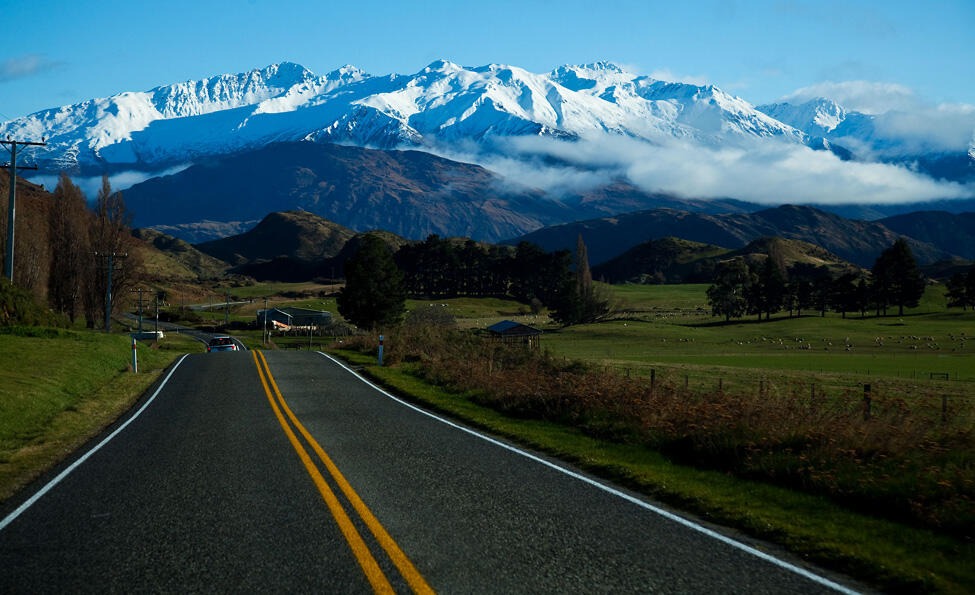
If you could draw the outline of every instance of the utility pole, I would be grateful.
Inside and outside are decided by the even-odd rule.
[[[131,292],[139,294],[139,321],[138,332],[141,334],[143,331],[143,293],[149,290],[142,288],[130,290]]]
[[[158,340],[158,326],[159,318],[158,320],[159,312],[159,295],[158,290],[155,295],[155,340]]]
[[[267,340],[267,297],[264,297],[263,323],[263,342],[266,346]]]
[[[33,142],[10,140],[9,135],[6,140],[0,142],[4,145],[10,145],[9,149],[11,157],[9,164],[2,166],[9,169],[10,173],[9,186],[8,219],[8,228],[5,267],[5,276],[13,283],[14,243],[15,229],[17,150],[17,145],[38,146],[46,146],[46,142]],[[22,166],[21,169],[35,170],[39,169],[35,166]]]
[[[128,253],[117,253],[113,251],[111,252],[94,252],[95,257],[107,258],[107,286],[106,293],[105,328],[106,332],[110,332],[110,323],[112,306],[111,281],[115,258],[126,258]]]
[[[229,327],[229,323],[230,301],[230,294],[229,289],[226,292],[226,299],[225,322],[225,327]]]

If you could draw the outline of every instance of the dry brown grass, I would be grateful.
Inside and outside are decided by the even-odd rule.
[[[840,397],[827,397],[796,385],[789,390],[692,392],[684,389],[683,383],[659,379],[652,387],[647,377],[627,377],[610,368],[571,361],[455,331],[424,327],[407,327],[387,337],[384,358],[387,365],[415,361],[417,374],[427,381],[460,393],[512,416],[547,419],[580,427],[593,436],[651,446],[677,461],[825,495],[853,508],[972,539],[975,534],[975,418],[970,401],[954,403],[943,422],[940,395],[917,394],[909,397],[873,394],[869,418],[865,414],[863,395],[850,392]],[[372,353],[378,349],[377,336],[363,336],[343,345]]]

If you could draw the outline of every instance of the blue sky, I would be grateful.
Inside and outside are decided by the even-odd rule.
[[[712,83],[755,104],[774,101],[806,88],[805,94],[820,92],[867,110],[893,91],[894,101],[922,101],[928,104],[975,104],[975,1],[751,1],[715,0],[675,2],[615,0],[493,1],[476,3],[434,0],[406,2],[359,0],[354,2],[246,0],[219,2],[173,0],[163,3],[42,0],[1,0],[0,23],[13,35],[0,51],[0,120],[8,120],[39,110],[100,97],[219,74],[245,71],[285,60],[297,62],[320,74],[349,62],[373,74],[414,73],[440,56],[470,66],[501,62],[544,73],[561,64],[611,60],[644,74],[670,79]]]

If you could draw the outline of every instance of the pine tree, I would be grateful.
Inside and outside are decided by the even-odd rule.
[[[764,312],[766,316],[766,321],[770,319],[771,314],[780,311],[785,300],[786,288],[786,277],[778,260],[770,253],[759,269],[757,277],[758,281],[755,294],[756,298],[755,311],[759,316]]]
[[[724,315],[727,322],[733,317],[741,317],[747,310],[746,292],[753,283],[752,276],[745,262],[739,259],[723,262],[718,265],[714,282],[707,290],[707,299],[712,308],[712,316]]]
[[[887,305],[897,305],[899,309],[899,315],[903,315],[903,307],[917,307],[925,287],[925,280],[907,242],[904,238],[899,238],[891,247],[885,250],[877,260],[872,270],[878,303],[882,305],[885,315]]]
[[[856,288],[856,302],[855,300],[856,309],[860,311],[861,318],[865,317],[865,313],[870,304],[870,300],[871,292],[870,287],[866,279],[861,277]]]
[[[554,320],[564,325],[597,322],[606,318],[612,312],[611,301],[603,289],[593,283],[588,257],[587,248],[580,233],[577,243],[575,274],[566,276],[561,285],[562,289],[558,293],[551,314]]]
[[[946,283],[946,291],[945,295],[947,303],[947,308],[960,306],[965,310],[969,300],[967,293],[966,282],[966,276],[960,272],[956,272]]]
[[[844,319],[848,312],[859,310],[859,305],[857,301],[857,290],[858,274],[851,272],[846,272],[836,279],[832,281],[829,294],[829,303],[833,310],[841,312]]]
[[[966,277],[965,291],[967,304],[973,308],[975,308],[975,266],[969,270],[969,271]]]
[[[379,237],[366,234],[359,249],[345,264],[346,285],[339,293],[337,300],[338,309],[340,314],[355,325],[369,330],[396,325],[402,320],[405,310],[406,293],[402,273],[397,267],[389,248]]]

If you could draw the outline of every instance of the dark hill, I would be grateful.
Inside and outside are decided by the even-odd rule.
[[[820,210],[804,206],[786,205],[751,213],[735,213],[723,215],[712,215],[665,209],[644,211],[547,227],[507,242],[514,243],[524,240],[536,243],[545,250],[574,249],[578,235],[582,234],[593,265],[600,264],[652,238],[673,237],[734,249],[744,247],[749,241],[768,236],[800,240],[822,247],[842,259],[864,267],[870,267],[883,250],[892,245],[899,235],[877,222],[851,220]],[[907,238],[920,264],[934,262],[950,255],[927,243]]]
[[[748,243],[745,247],[734,251],[716,246],[674,238],[664,238],[643,243],[612,259],[591,269],[595,278],[603,278],[612,283],[628,282],[647,283],[710,283],[714,277],[714,270],[720,261],[735,258],[741,258],[754,263],[767,257],[774,252],[788,269],[797,263],[806,263],[818,266],[826,266],[835,271],[847,270],[855,267],[821,247],[806,242],[776,237],[763,237]]]
[[[516,244],[522,240],[534,243],[547,251],[566,249],[574,250],[580,232],[586,244],[591,264],[597,265],[623,253],[628,249],[654,238],[673,237],[730,248],[736,248],[744,245],[748,239],[735,226],[727,224],[721,217],[672,209],[652,209],[608,217],[550,226],[503,243]]]
[[[503,185],[496,175],[479,166],[461,163],[418,151],[385,151],[320,143],[276,143],[258,150],[215,158],[172,175],[150,179],[125,191],[126,201],[140,226],[176,225],[202,221],[247,221],[264,217],[266,213],[302,209],[357,231],[383,229],[411,239],[421,239],[430,234],[492,240],[518,235],[547,224],[573,219],[571,209],[558,201],[547,200],[537,191],[512,192],[501,189]]]
[[[279,256],[270,260],[262,260],[245,263],[235,268],[233,272],[252,277],[260,281],[300,282],[317,279],[336,279],[344,277],[344,264],[360,248],[364,235],[374,235],[380,237],[389,247],[392,253],[410,241],[391,233],[383,231],[372,231],[352,235],[333,256],[312,261],[299,260],[289,256]]]
[[[627,213],[644,210],[664,208],[706,214],[747,213],[764,209],[762,205],[731,199],[684,199],[662,193],[649,193],[624,180],[617,180],[607,185],[591,189],[584,192],[561,196],[560,200],[574,209],[576,219],[583,219],[612,216],[621,213]]]
[[[753,212],[762,206],[732,199],[692,200],[643,190],[623,179],[582,192],[556,196],[519,185],[519,180],[506,180],[483,167],[454,161],[419,151],[388,151],[310,142],[275,143],[259,150],[212,157],[176,174],[147,180],[128,189],[124,194],[138,225],[152,227],[195,243],[240,232],[269,212],[303,209],[357,231],[384,229],[411,239],[423,239],[431,234],[493,242],[553,224],[654,208],[665,208],[712,214]]]
[[[237,265],[249,262],[286,257],[302,263],[316,262],[336,255],[355,234],[352,230],[311,213],[299,211],[269,213],[252,229],[242,234],[203,243],[196,246],[199,250],[221,260]]]
[[[797,264],[808,264],[817,267],[825,267],[836,275],[849,271],[862,269],[821,247],[801,240],[788,239],[779,237],[763,237],[748,243],[745,247],[728,253],[715,259],[715,261],[736,258],[742,258],[751,263],[757,264],[774,253],[786,269],[790,269]]]
[[[926,277],[940,281],[946,281],[951,278],[954,274],[959,273],[967,275],[972,268],[975,267],[975,262],[961,258],[957,257],[940,261],[921,267],[922,272]]]
[[[902,234],[894,232],[881,223],[843,218],[838,215],[806,206],[785,205],[754,213],[745,218],[757,222],[756,231],[763,230],[762,235],[801,240],[823,247],[844,260],[866,267],[871,267],[884,249],[892,245]],[[916,259],[923,265],[948,257],[949,253],[923,241],[906,236]],[[732,215],[728,218],[735,220],[737,216]]]
[[[714,259],[729,253],[729,249],[702,243],[668,237],[649,241],[638,245],[618,256],[592,268],[592,277],[612,283],[632,282],[637,283],[704,283],[713,281]]]
[[[893,216],[877,221],[895,232],[933,245],[945,251],[970,260],[975,259],[975,212],[953,213],[942,211],[920,211],[913,213]]]
[[[132,235],[159,251],[157,256],[147,252],[142,258],[147,274],[157,278],[185,278],[188,272],[191,278],[206,279],[222,277],[230,267],[228,263],[200,251],[185,241],[153,229],[143,228],[134,230]]]

